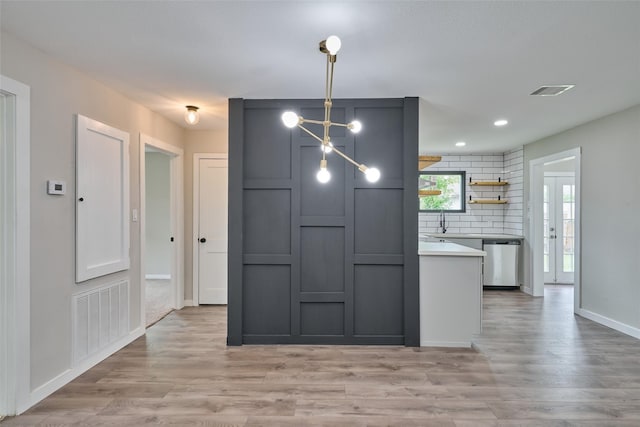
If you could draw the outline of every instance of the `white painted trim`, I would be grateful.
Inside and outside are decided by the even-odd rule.
[[[145,274],[144,278],[148,280],[170,280],[172,276],[169,274]]]
[[[187,299],[189,300],[184,300],[184,306],[193,306],[193,300],[191,299]]]
[[[640,328],[636,328],[626,324],[590,311],[582,308],[579,308],[575,313],[585,318],[631,336],[635,338],[640,339]]]
[[[144,334],[145,330],[144,326],[141,326],[107,347],[100,352],[84,360],[76,366],[67,370],[31,392],[27,404],[18,408],[20,413],[42,400],[74,379],[110,356],[117,351],[123,348]]]
[[[172,285],[174,290],[173,302],[176,309],[184,308],[184,171],[184,150],[176,146],[164,142],[140,132],[139,139],[139,169],[140,213],[139,217],[141,234],[140,243],[140,264],[141,284],[140,289],[141,295],[140,304],[141,322],[144,326],[146,312],[145,303],[145,289],[144,282],[146,278],[145,269],[145,261],[146,249],[144,233],[146,210],[145,148],[150,147],[157,151],[170,156],[170,211],[171,233],[174,238],[174,244],[172,253],[171,270]]]
[[[0,74],[0,90],[7,94],[15,95],[15,144],[12,148],[14,153],[12,193],[16,196],[7,201],[6,211],[13,213],[14,232],[12,236],[4,236],[3,246],[11,248],[14,258],[11,263],[11,270],[0,283],[0,323],[4,328],[0,333],[0,368],[6,375],[0,375],[0,387],[5,391],[0,394],[0,414],[11,415],[22,412],[28,407],[31,377],[30,362],[30,205],[30,87]],[[0,181],[11,185],[10,180],[5,181],[4,176]]]
[[[192,243],[192,299],[192,306],[199,306],[199,217],[199,178],[200,172],[199,161],[202,159],[223,159],[228,161],[228,153],[194,153],[193,158],[193,178],[192,185],[193,191],[192,198],[193,196]]]
[[[544,177],[573,177],[575,176],[575,172],[546,172],[545,170],[544,175]]]
[[[441,347],[464,348],[472,348],[472,342],[468,341],[450,341],[452,342],[446,341],[420,341],[420,347]]]
[[[76,118],[76,178],[75,227],[76,231],[75,240],[75,252],[76,284],[115,272],[127,270],[130,268],[130,163],[130,134],[119,129],[79,114]],[[108,144],[117,144],[120,157],[114,171],[119,173],[119,189],[117,204],[119,219],[113,225],[97,224],[90,214],[90,208],[84,205],[90,202],[92,196],[103,193],[102,182],[96,186],[95,176],[91,172],[87,172],[88,164],[95,156],[94,143],[92,137],[97,134],[108,137]],[[94,240],[90,230],[106,227],[118,237],[119,253],[116,259],[113,254],[101,254],[91,259],[87,259],[93,251],[86,251],[85,246],[91,245],[95,247],[99,246]],[[87,197],[88,201],[84,204],[77,201]],[[108,261],[103,257],[108,255]]]
[[[575,217],[574,268],[574,314],[581,308],[581,173],[581,147],[572,149],[535,159],[529,161],[529,197],[528,216],[529,222],[528,239],[530,243],[529,262],[529,270],[527,288],[531,289],[533,296],[544,296],[543,250],[542,232],[538,231],[542,229],[542,192],[534,190],[542,188],[544,176],[544,164],[575,156],[574,166],[575,170]]]

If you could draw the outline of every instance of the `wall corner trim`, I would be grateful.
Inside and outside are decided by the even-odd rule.
[[[576,312],[578,315],[592,321],[620,332],[638,339],[640,339],[640,329],[607,317],[582,308],[579,308]]]
[[[139,327],[125,336],[102,351],[84,360],[79,364],[63,372],[44,384],[38,387],[30,393],[29,400],[24,406],[17,408],[17,413],[20,414],[56,391],[113,354],[145,334],[145,327]]]

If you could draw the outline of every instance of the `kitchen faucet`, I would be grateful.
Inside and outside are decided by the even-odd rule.
[[[444,234],[445,234],[447,230],[446,227],[446,223],[444,210],[441,210],[440,214],[440,218],[439,225],[441,229],[441,233]]]

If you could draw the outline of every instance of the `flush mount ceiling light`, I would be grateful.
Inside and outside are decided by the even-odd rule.
[[[306,119],[294,112],[288,111],[282,114],[282,120],[285,126],[289,128],[298,127],[314,138],[321,144],[322,158],[320,165],[320,169],[316,176],[319,182],[326,183],[330,180],[331,176],[327,168],[326,154],[334,152],[345,160],[351,163],[364,173],[366,178],[370,182],[375,182],[379,180],[380,176],[380,171],[374,167],[369,167],[354,160],[341,151],[334,147],[330,140],[329,130],[333,126],[345,127],[354,133],[360,132],[362,128],[362,124],[356,120],[346,124],[331,122],[332,94],[334,67],[337,58],[337,53],[341,46],[341,41],[337,36],[333,35],[319,43],[319,47],[321,52],[326,54],[327,58],[326,75],[326,85],[324,107],[325,112],[323,121],[317,120]],[[322,125],[323,129],[323,136],[319,137],[304,126],[304,124]]]
[[[466,145],[466,142],[462,141],[458,141],[460,142],[456,142],[455,145],[459,147],[462,147]]]
[[[494,125],[498,127],[504,126],[508,124],[508,121],[505,119],[499,119],[494,122]]]
[[[184,115],[185,120],[188,124],[193,125],[197,124],[198,123],[200,118],[198,113],[199,107],[190,105],[185,106],[186,110],[186,111]]]

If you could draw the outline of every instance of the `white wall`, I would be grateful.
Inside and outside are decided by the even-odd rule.
[[[185,279],[184,283],[185,291],[185,300],[192,300],[193,276],[192,271],[193,259],[192,248],[193,226],[192,222],[193,214],[193,159],[195,153],[228,153],[228,132],[226,129],[218,131],[190,131],[186,133],[185,154],[185,188],[184,193],[185,207],[184,211],[185,219]]]
[[[75,181],[75,114],[79,113],[130,133],[130,204],[132,209],[139,209],[139,131],[182,147],[185,131],[180,127],[72,68],[58,62],[46,54],[3,32],[0,39],[2,56],[0,72],[31,87],[31,339],[31,389],[34,390],[72,369],[72,332],[71,301],[74,294],[120,280],[128,280],[130,284],[130,330],[140,327],[140,277],[139,264],[140,234],[139,223],[131,223],[131,268],[127,271],[119,272],[76,285],[74,278],[75,247],[74,243]],[[46,179],[61,179],[68,183],[66,196],[47,196],[45,189]]]
[[[171,248],[170,235],[171,231],[170,198],[170,157],[166,154],[155,152],[146,152],[145,157],[146,211],[145,226],[146,249],[145,268],[145,274],[170,276],[171,270]]]
[[[640,210],[640,175],[637,169],[640,156],[640,105],[615,114],[607,116],[524,146],[525,183],[525,200],[529,201],[529,161],[538,158],[581,146],[581,182],[582,260],[581,264],[582,298],[581,306],[584,310],[634,328],[640,328],[640,222],[637,217]],[[529,235],[528,224],[525,223],[525,237]]]
[[[523,197],[522,182],[522,161],[523,151],[521,147],[505,153],[469,155],[442,155],[441,161],[423,170],[427,171],[466,171],[466,212],[446,214],[447,226],[447,233],[502,233],[522,235],[522,201]],[[432,213],[420,212],[419,217],[419,233],[432,232],[439,232],[439,213]],[[469,194],[474,198],[495,198],[499,195],[508,201],[506,205],[484,204],[467,204]],[[509,185],[501,187],[468,186],[470,176],[474,180],[494,181],[500,178],[504,181],[508,181]]]

